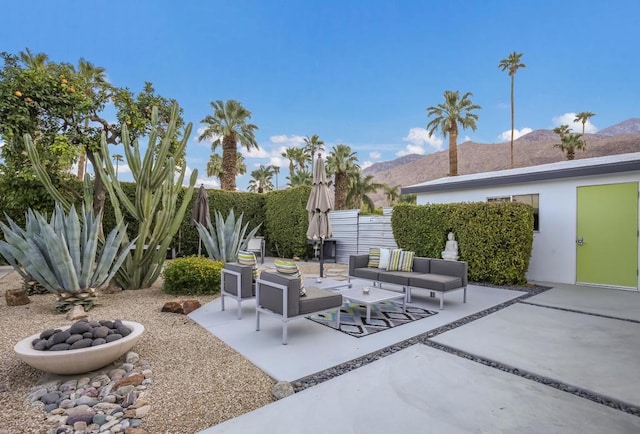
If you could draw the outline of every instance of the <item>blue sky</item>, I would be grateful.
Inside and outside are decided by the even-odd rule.
[[[245,155],[249,173],[262,163],[283,166],[278,182],[282,189],[289,166],[280,155],[284,148],[301,143],[302,137],[318,134],[329,151],[335,144],[347,144],[356,152],[362,167],[410,153],[426,154],[447,148],[448,142],[439,136],[428,138],[424,129],[428,121],[425,108],[442,102],[445,89],[473,92],[473,102],[481,106],[476,132],[466,129],[459,137],[482,143],[498,143],[503,133],[510,131],[510,82],[507,73],[497,69],[499,61],[513,51],[522,52],[525,65],[515,76],[516,132],[555,127],[573,120],[572,112],[595,111],[587,130],[591,133],[640,114],[640,28],[637,24],[640,8],[638,0],[602,1],[494,1],[332,0],[134,1],[41,1],[5,2],[1,8],[5,18],[0,26],[0,50],[15,53],[25,49],[47,53],[52,61],[76,63],[81,56],[106,70],[111,83],[140,92],[145,81],[151,81],[160,95],[177,99],[194,128],[187,151],[187,166],[199,169],[200,181],[212,186],[218,182],[206,178],[205,167],[211,151],[209,143],[196,141],[200,120],[212,112],[209,103],[214,100],[238,99],[253,113],[252,122],[259,126],[256,136],[261,149]],[[245,190],[249,175],[238,178],[238,187]]]

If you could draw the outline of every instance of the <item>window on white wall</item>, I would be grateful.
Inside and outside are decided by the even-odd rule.
[[[523,195],[504,196],[496,197],[492,197],[487,199],[488,202],[498,202],[511,201],[523,203],[530,205],[533,209],[534,223],[534,231],[539,231],[539,194],[525,194]]]

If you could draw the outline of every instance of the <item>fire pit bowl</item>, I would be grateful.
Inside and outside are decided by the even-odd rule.
[[[144,331],[144,326],[140,323],[129,321],[122,321],[123,324],[131,330],[130,334],[118,340],[96,346],[64,351],[42,351],[33,349],[32,342],[41,335],[35,334],[20,341],[14,346],[14,350],[21,360],[35,368],[50,373],[68,375],[86,373],[103,367],[111,363],[123,355],[132,348],[139,339]]]

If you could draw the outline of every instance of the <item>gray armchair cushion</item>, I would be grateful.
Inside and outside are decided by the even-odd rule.
[[[253,267],[248,265],[243,265],[236,263],[226,263],[223,268],[240,273],[241,285],[241,298],[250,298],[255,296],[255,286],[253,282]],[[227,274],[225,276],[224,288],[225,292],[235,295],[237,295],[237,278],[235,275]]]
[[[334,308],[338,308],[342,306],[342,294],[312,287],[307,287],[307,296],[299,298],[299,314],[307,314],[317,312]]]
[[[286,275],[277,272],[263,271],[260,276],[260,279],[289,287],[288,288],[288,312],[287,316],[290,317],[299,315],[300,285],[300,278]],[[263,283],[260,287],[260,298],[259,302],[261,306],[281,315],[283,314],[283,292],[280,288],[273,287]]]
[[[452,276],[430,273],[431,274],[414,275],[409,278],[409,286],[417,288],[421,288],[444,292],[463,287],[461,278]]]
[[[411,272],[401,271],[381,271],[379,274],[378,279],[380,282],[384,282],[404,286],[408,286],[410,276],[415,275]]]
[[[349,275],[354,277],[354,271],[358,268],[365,268],[368,266],[368,262],[369,254],[363,254],[361,255],[351,255],[349,258]]]

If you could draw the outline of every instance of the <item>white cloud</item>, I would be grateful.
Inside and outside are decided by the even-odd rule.
[[[518,129],[514,129],[514,140],[515,140],[533,131],[530,127],[526,127],[519,130]],[[497,138],[503,142],[510,141],[511,139],[511,130],[507,130],[499,135]]]
[[[304,136],[292,135],[291,136],[285,135],[276,135],[269,138],[272,143],[284,145],[286,147],[303,145],[304,141]]]
[[[465,136],[462,140],[462,144],[463,143],[471,141],[471,138],[469,136]]]
[[[578,133],[582,133],[582,122],[574,122],[577,113],[569,112],[559,116],[553,117],[552,121],[555,128],[556,127],[562,125],[568,125],[571,132]],[[588,120],[585,124],[585,133],[591,134],[597,132],[598,128]]]
[[[118,166],[118,175],[120,175],[124,173],[131,173],[131,169],[128,164],[123,163],[119,163]],[[116,166],[115,161],[113,164],[114,168],[114,173],[116,169]]]
[[[374,151],[369,153],[369,157],[374,160],[377,160],[381,158],[381,153],[377,151]]]
[[[432,148],[428,151],[439,151],[443,150],[443,139],[434,135],[430,137],[427,130],[419,127],[410,128],[408,135],[402,140],[410,143],[403,150],[396,152],[397,157],[412,154],[419,154],[421,155],[426,153],[425,144]]]
[[[2,148],[4,146],[5,142],[1,140],[0,141],[0,148]]]
[[[269,165],[279,167],[288,167],[288,161],[285,161],[282,157],[278,156],[272,156],[270,159]],[[280,155],[279,152],[278,155]]]
[[[202,184],[207,188],[219,188],[220,186],[218,178],[208,177],[197,177],[195,186],[198,187]],[[185,170],[185,175],[183,181],[183,185],[188,185],[191,175],[193,171],[188,165]],[[176,176],[177,178],[177,173]]]
[[[371,161],[365,161],[360,164],[361,169],[363,170],[373,165],[374,163]]]
[[[245,147],[238,147],[239,150],[245,158],[267,158],[269,157],[269,153],[263,148],[259,147],[258,149],[253,148],[249,151],[247,151]]]

